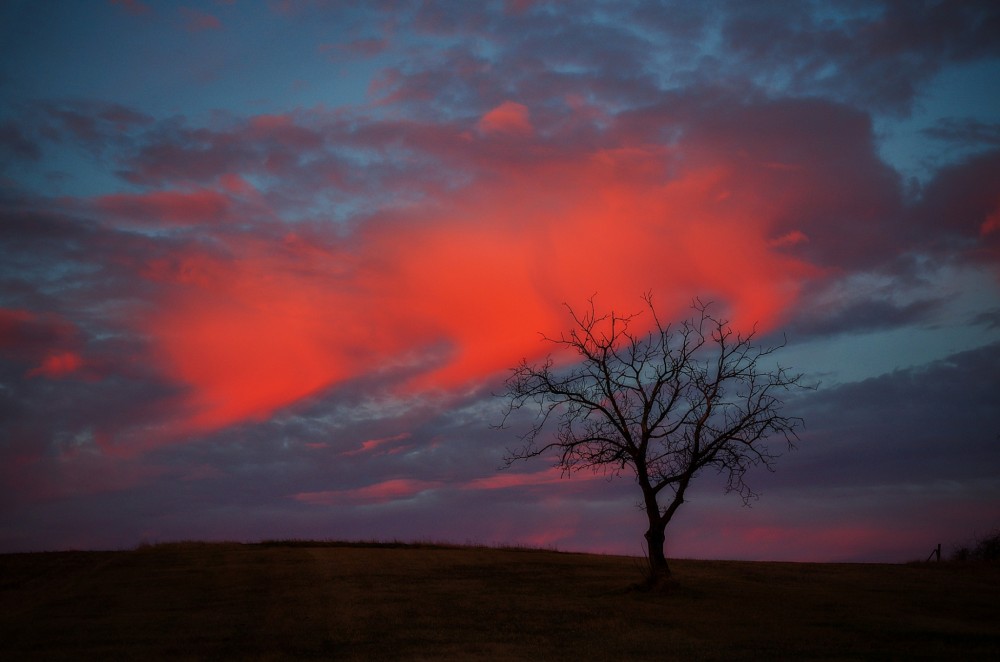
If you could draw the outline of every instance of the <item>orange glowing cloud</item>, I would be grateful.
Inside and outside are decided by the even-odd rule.
[[[476,126],[483,134],[531,135],[534,130],[531,123],[528,109],[525,105],[511,101],[506,101],[484,114]]]
[[[460,389],[503,372],[522,357],[537,358],[550,350],[538,333],[557,334],[567,324],[563,302],[579,306],[596,292],[599,306],[624,311],[641,310],[640,294],[650,289],[664,318],[685,314],[693,295],[718,300],[737,325],[771,328],[794,301],[803,281],[816,271],[773,244],[773,225],[783,210],[766,189],[736,185],[742,174],[725,166],[697,169],[667,177],[668,153],[660,146],[594,152],[588,159],[542,162],[501,172],[450,197],[369,224],[343,245],[311,243],[292,236],[277,244],[248,238],[228,240],[228,257],[191,253],[149,263],[144,276],[170,285],[158,311],[140,322],[156,347],[155,362],[172,379],[187,386],[185,429],[213,429],[246,420],[262,420],[278,409],[358,376],[405,370],[410,377],[396,385],[400,393]]]

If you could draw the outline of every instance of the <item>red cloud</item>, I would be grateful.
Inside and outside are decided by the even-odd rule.
[[[533,133],[533,127],[530,121],[528,108],[522,104],[510,101],[506,101],[485,114],[478,122],[477,127],[483,134],[529,135]]]
[[[406,391],[455,389],[500,374],[523,357],[537,357],[550,350],[537,333],[555,334],[567,324],[563,301],[579,306],[597,292],[599,306],[627,310],[641,309],[640,293],[652,289],[664,318],[683,314],[695,294],[719,300],[740,325],[772,327],[792,302],[802,284],[815,270],[772,245],[773,228],[783,209],[770,191],[739,184],[741,173],[729,167],[702,168],[667,176],[670,154],[660,146],[596,151],[586,157],[519,165],[443,199],[367,225],[345,244],[309,243],[291,236],[281,245],[252,239],[228,240],[227,256],[188,253],[149,263],[145,275],[169,286],[157,312],[138,322],[156,345],[155,362],[172,379],[187,386],[187,426],[202,429],[265,418],[278,409],[360,375],[404,370],[413,376],[401,387]]]
[[[259,194],[255,187],[237,174],[233,173],[227,173],[220,176],[219,183],[222,188],[232,194],[244,196],[255,196]]]
[[[83,361],[78,353],[67,351],[54,353],[47,356],[39,366],[27,373],[29,377],[43,376],[50,378],[62,378],[79,370],[83,365]]]

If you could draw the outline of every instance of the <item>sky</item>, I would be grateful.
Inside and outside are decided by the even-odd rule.
[[[746,478],[760,496],[745,509],[716,474],[703,474],[667,531],[667,557],[808,561],[910,561],[1000,527],[1000,8],[993,2],[423,2],[221,1],[10,1],[0,4],[0,552],[116,548],[178,540],[340,539],[525,545],[642,556],[645,519],[634,480],[583,472],[563,478],[545,457],[499,469],[524,420],[498,431],[505,377],[522,358],[539,362],[554,349],[542,339],[570,328],[567,306],[639,312],[648,291],[664,319],[684,319],[695,296],[766,345],[786,342],[776,357],[818,388],[789,394],[783,411],[805,421],[796,449]]]

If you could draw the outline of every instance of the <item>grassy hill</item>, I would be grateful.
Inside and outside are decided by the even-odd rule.
[[[669,596],[628,589],[640,579],[640,559],[531,550],[307,543],[218,544],[180,543],[114,552],[66,552],[0,555],[0,657],[7,659],[270,659],[293,658],[358,659],[488,659],[577,660],[588,659],[1000,659],[1000,565],[980,563],[908,564],[800,564],[677,560],[672,565],[682,586]]]

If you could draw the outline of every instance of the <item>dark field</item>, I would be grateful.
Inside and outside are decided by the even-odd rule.
[[[639,559],[537,551],[437,547],[349,546],[299,543],[247,545],[186,543],[119,552],[72,552],[0,555],[0,659],[270,659],[293,658],[358,659],[530,659],[534,660],[629,659],[921,659],[1000,660],[1000,565],[966,563],[887,565],[674,561],[673,568],[682,585],[669,595],[638,592],[628,587],[641,579]]]

